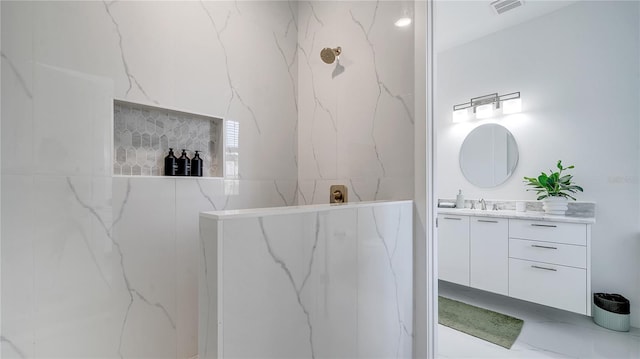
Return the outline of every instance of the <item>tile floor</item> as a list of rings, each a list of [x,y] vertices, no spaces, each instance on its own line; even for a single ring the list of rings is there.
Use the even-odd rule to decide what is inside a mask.
[[[439,293],[446,297],[510,315],[525,320],[522,332],[510,350],[501,347],[438,324],[438,357],[443,359],[474,358],[574,358],[640,359],[640,329],[633,327],[629,333],[616,332],[598,326],[588,317],[552,308],[444,282],[440,282]]]

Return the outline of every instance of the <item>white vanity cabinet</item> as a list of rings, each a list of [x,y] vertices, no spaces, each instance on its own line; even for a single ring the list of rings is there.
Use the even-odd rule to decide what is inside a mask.
[[[575,223],[547,222],[532,220],[523,220],[511,219],[509,233],[509,295],[515,298],[526,300],[574,312],[590,315],[590,226],[586,224]]]
[[[470,217],[470,286],[476,288],[500,294],[507,295],[509,282],[508,271],[508,256],[509,252],[508,231],[508,219],[500,218],[476,217]]]
[[[496,213],[486,212],[481,215],[469,215],[451,214],[467,210],[450,210],[438,215],[439,279],[479,289],[586,315],[591,315],[591,289],[590,252],[591,224],[594,218],[549,217],[539,214],[522,214],[506,211]]]
[[[470,247],[469,240],[469,216],[448,215],[438,215],[438,234],[440,239],[438,244],[439,266],[439,278],[454,283],[469,286],[470,281],[469,272],[469,251]]]

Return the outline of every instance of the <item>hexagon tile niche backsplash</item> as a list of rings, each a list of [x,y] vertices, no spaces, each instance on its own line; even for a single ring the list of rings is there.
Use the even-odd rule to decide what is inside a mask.
[[[169,148],[173,148],[176,157],[180,157],[182,149],[186,149],[190,159],[194,156],[194,151],[198,150],[203,161],[203,176],[214,177],[223,177],[220,155],[222,151],[222,119],[120,101],[114,101],[114,175],[155,176],[164,176],[164,159],[168,154]]]

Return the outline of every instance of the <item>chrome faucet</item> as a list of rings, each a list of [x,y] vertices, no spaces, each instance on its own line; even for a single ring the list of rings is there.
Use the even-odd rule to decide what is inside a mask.
[[[481,210],[487,210],[486,203],[484,199],[480,199],[479,204],[480,202],[481,208]]]

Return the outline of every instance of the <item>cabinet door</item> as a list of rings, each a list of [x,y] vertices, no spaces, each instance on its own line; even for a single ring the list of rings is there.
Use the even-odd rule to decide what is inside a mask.
[[[587,291],[587,271],[584,269],[510,258],[510,280],[509,295],[512,297],[582,314],[589,315],[588,306],[590,306],[590,295],[585,295]]]
[[[509,268],[508,255],[508,219],[501,218],[475,217],[470,217],[470,286],[476,288],[500,294],[507,295],[508,293],[509,278],[508,273]]]
[[[438,247],[439,279],[468,286],[469,284],[469,216],[448,215],[442,214],[438,216]]]

